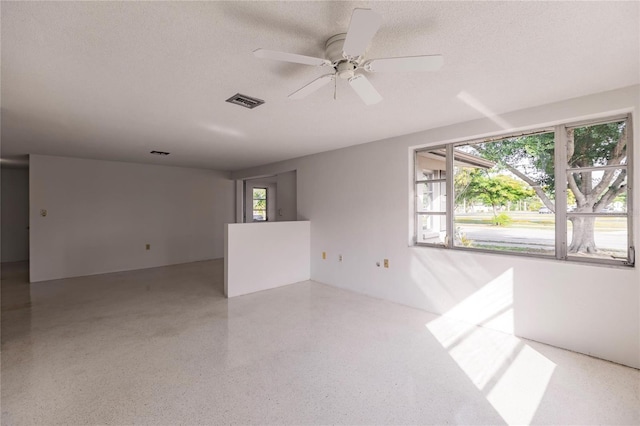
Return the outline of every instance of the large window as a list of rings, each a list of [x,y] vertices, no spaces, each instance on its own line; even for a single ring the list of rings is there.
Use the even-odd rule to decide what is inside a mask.
[[[632,144],[630,115],[605,120],[562,125],[527,133],[427,148],[415,151],[415,244],[449,248],[497,252],[571,260],[634,265],[634,251],[632,239],[632,195],[630,191]]]

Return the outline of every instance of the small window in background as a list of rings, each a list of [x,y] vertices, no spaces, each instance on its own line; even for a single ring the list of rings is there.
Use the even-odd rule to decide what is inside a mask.
[[[268,221],[267,214],[267,188],[253,188],[253,222]]]

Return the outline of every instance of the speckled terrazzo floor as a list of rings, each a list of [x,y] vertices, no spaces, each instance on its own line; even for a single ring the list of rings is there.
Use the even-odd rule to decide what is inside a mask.
[[[640,371],[438,316],[312,282],[306,282],[228,300],[222,295],[222,262],[218,260],[136,271],[27,284],[25,264],[3,264],[2,279],[2,425],[65,424],[582,424],[632,425],[640,423]]]

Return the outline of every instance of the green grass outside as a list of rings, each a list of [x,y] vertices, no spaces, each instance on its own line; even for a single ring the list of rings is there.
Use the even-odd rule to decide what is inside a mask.
[[[539,248],[523,247],[503,245],[496,245],[486,244],[474,243],[469,247],[483,249],[500,251],[517,252],[526,253],[547,254],[554,255],[554,250]]]
[[[555,220],[552,214],[543,214],[516,212],[505,212],[513,221],[504,227],[533,228],[549,229],[555,227]],[[461,215],[457,213],[454,219],[457,226],[459,224],[476,225],[493,226],[493,215],[489,213],[483,214],[467,214]],[[595,230],[622,230],[627,228],[627,220],[623,217],[601,217],[596,220]]]

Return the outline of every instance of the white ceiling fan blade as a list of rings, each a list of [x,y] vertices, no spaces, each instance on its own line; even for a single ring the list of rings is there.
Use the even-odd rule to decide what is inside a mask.
[[[422,71],[435,71],[442,67],[444,60],[442,55],[427,55],[423,56],[403,57],[374,59],[366,62],[363,68],[370,72],[399,72]]]
[[[292,93],[288,97],[291,99],[301,99],[314,92],[326,85],[335,79],[335,74],[328,74],[322,76],[303,87]]]
[[[343,47],[343,51],[346,56],[351,58],[355,58],[363,55],[382,22],[382,17],[370,9],[363,9],[357,8],[353,11],[349,27]]]
[[[253,52],[256,57],[261,58],[302,64],[307,65],[316,66],[331,65],[331,62],[325,59],[290,53],[268,50],[259,48],[261,49],[257,49]]]
[[[358,74],[348,80],[351,86],[364,102],[367,105],[372,105],[377,103],[381,101],[382,97],[369,81],[364,75]]]

